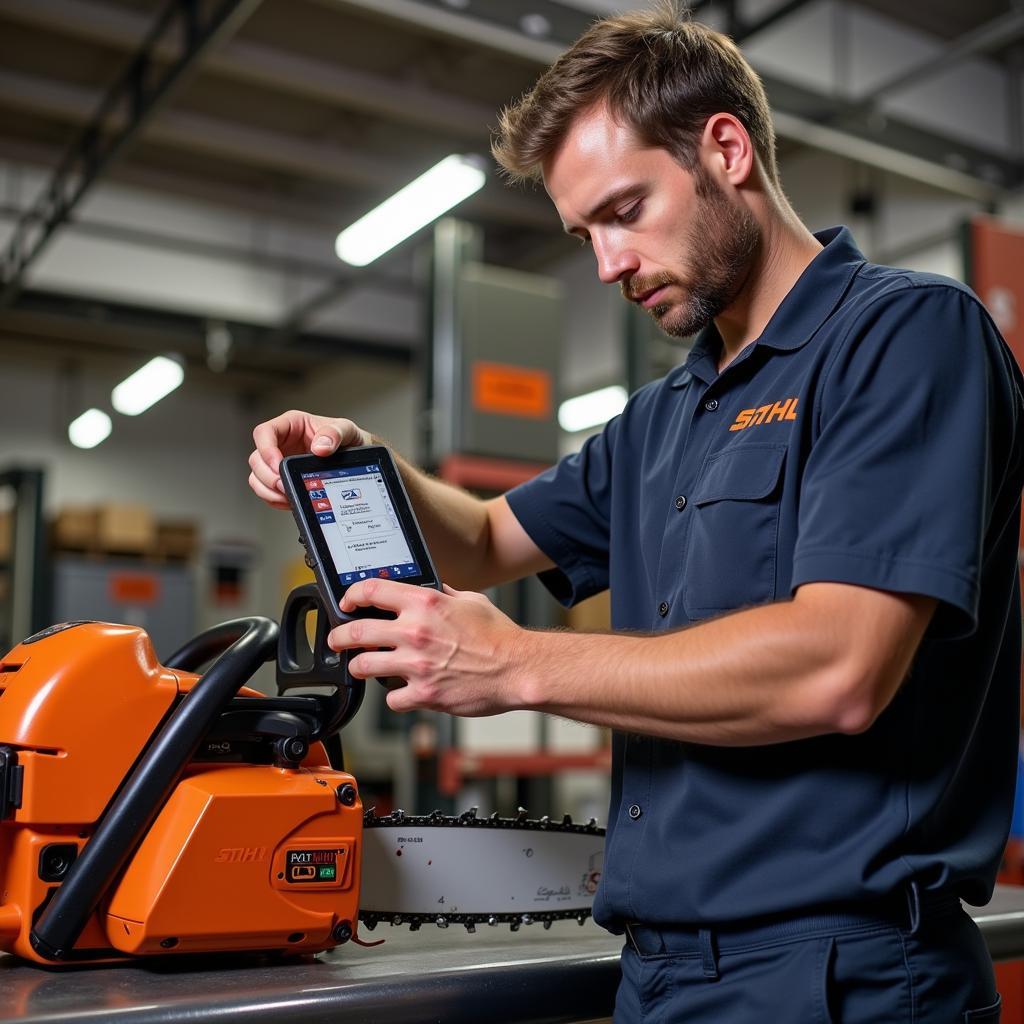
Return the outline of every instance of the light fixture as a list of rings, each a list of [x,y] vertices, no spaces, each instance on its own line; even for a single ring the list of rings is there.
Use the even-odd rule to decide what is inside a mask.
[[[83,449],[91,449],[98,445],[110,435],[112,427],[111,419],[105,412],[96,408],[90,408],[71,422],[68,428],[68,435],[72,444]]]
[[[112,391],[111,400],[114,408],[120,413],[133,416],[142,413],[179,386],[184,378],[184,370],[179,362],[165,356],[157,356],[151,360],[120,383]]]
[[[603,424],[623,410],[628,396],[625,387],[614,385],[580,395],[562,402],[558,411],[558,421],[563,430],[572,433],[588,429]]]
[[[455,154],[444,159],[337,235],[335,250],[339,259],[355,266],[365,266],[481,188],[487,178],[480,158]]]
[[[524,33],[535,38],[543,38],[549,36],[552,30],[552,25],[549,19],[542,14],[536,13],[530,13],[520,17],[519,22],[519,26]]]
[[[233,343],[233,337],[227,325],[222,321],[208,321],[206,325],[205,341],[207,354],[206,359],[207,366],[212,372],[221,373],[226,370],[232,353]]]

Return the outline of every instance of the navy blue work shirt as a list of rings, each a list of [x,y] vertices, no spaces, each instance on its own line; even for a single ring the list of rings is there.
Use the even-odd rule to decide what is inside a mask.
[[[685,364],[634,394],[624,410],[578,452],[506,496],[519,522],[558,568],[541,575],[551,592],[568,606],[610,586],[614,629],[662,633],[745,607],[788,599],[802,583],[829,581],[934,597],[940,602],[905,683],[873,725],[860,735],[833,734],[773,745],[722,747],[618,733],[614,736],[612,789],[604,872],[594,909],[597,921],[618,932],[624,923],[720,923],[890,895],[914,879],[925,889],[950,891],[977,905],[988,900],[1010,822],[1017,754],[1021,618],[1017,560],[1024,434],[1021,373],[985,310],[970,290],[950,279],[868,264],[845,228],[818,234],[823,246],[756,341],[719,374],[720,338],[713,325],[700,335]]]

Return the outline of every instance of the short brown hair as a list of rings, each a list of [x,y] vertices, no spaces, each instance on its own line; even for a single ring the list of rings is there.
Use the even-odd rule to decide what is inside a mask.
[[[603,99],[613,114],[631,127],[646,144],[666,148],[685,169],[695,170],[698,141],[709,116],[721,112],[731,113],[745,126],[769,181],[778,185],[774,129],[763,83],[730,38],[682,14],[674,0],[664,0],[653,10],[630,13],[596,22],[542,75],[532,89],[502,111],[491,151],[512,181],[540,180],[542,163],[557,150],[575,117]]]

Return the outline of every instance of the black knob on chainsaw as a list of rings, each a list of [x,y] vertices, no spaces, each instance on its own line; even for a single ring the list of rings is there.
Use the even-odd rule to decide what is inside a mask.
[[[293,737],[280,738],[274,744],[276,752],[281,761],[287,764],[296,765],[304,759],[309,749],[308,743],[303,737]]]

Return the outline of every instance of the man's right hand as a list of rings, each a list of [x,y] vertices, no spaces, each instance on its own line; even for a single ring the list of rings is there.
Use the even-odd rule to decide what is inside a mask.
[[[285,509],[289,508],[280,478],[280,464],[284,456],[309,453],[321,456],[329,455],[337,449],[372,444],[372,436],[348,419],[319,416],[296,410],[291,410],[258,425],[252,433],[256,448],[249,457],[250,472],[248,483],[255,494],[271,507]]]

